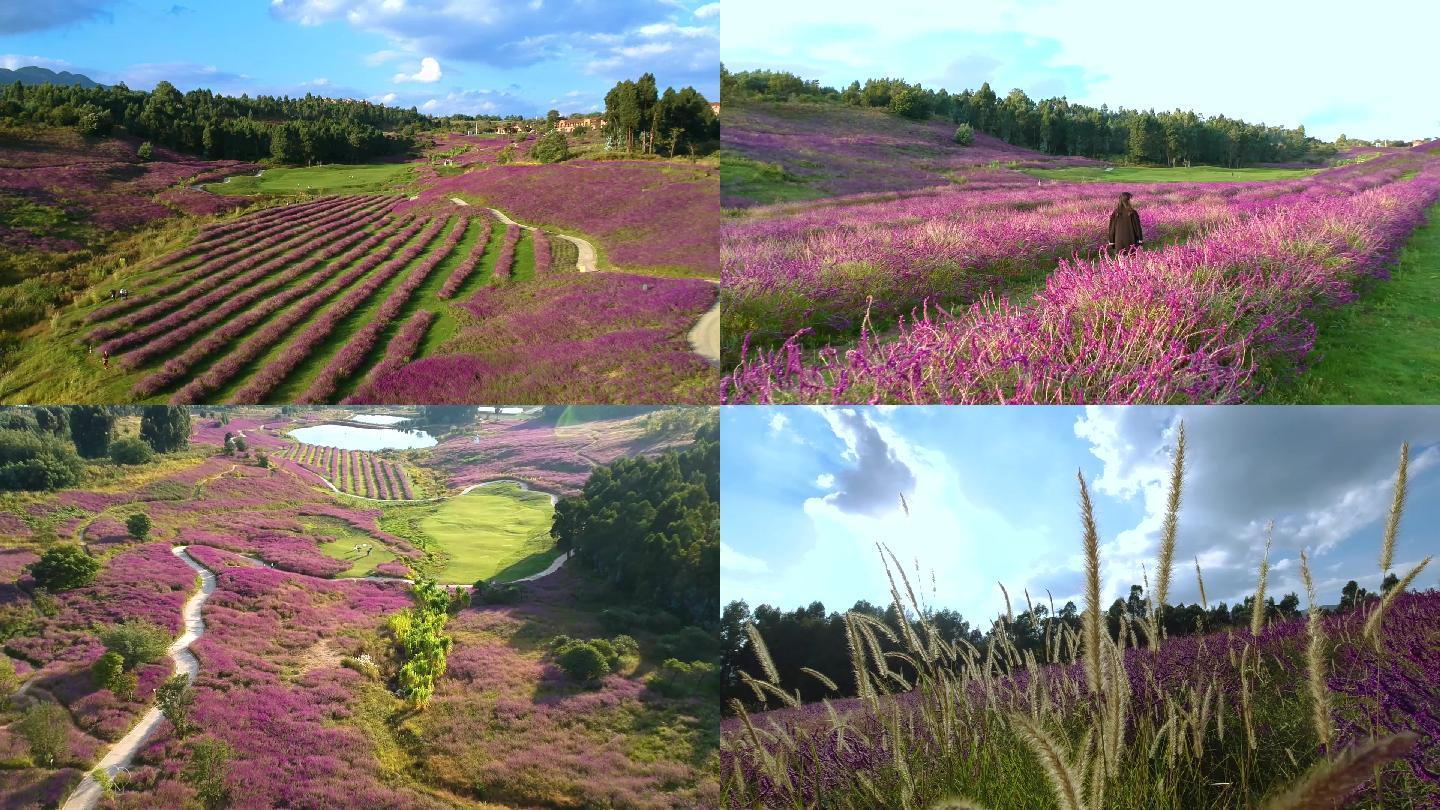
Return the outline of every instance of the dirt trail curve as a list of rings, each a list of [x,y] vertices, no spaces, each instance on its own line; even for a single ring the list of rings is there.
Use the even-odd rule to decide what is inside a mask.
[[[597,253],[593,245],[585,240],[564,234],[556,233],[555,235],[570,242],[576,246],[578,251],[577,268],[579,272],[594,272],[598,271]],[[536,230],[535,227],[516,222],[499,209],[491,208],[489,209],[503,224],[512,225],[528,230]],[[458,205],[469,205],[465,201],[459,198],[450,198]]]
[[[691,330],[687,336],[693,351],[718,366],[720,358],[720,304],[717,296],[716,304],[705,313]],[[717,286],[719,282],[713,281]]]
[[[687,336],[693,351],[712,363],[718,364],[720,352],[720,306],[718,299],[713,308],[707,311],[690,331]],[[598,268],[596,250],[590,242],[576,237],[557,233],[555,235],[576,245],[578,252],[577,265],[579,272],[596,272]],[[535,230],[535,227],[516,222],[498,209],[489,209],[503,224],[516,226],[529,230]],[[451,201],[457,205],[468,206],[468,202],[458,197],[452,197]],[[711,282],[718,285],[718,279]]]
[[[215,574],[197,562],[188,554],[186,546],[174,546],[171,552],[201,576],[201,588],[187,600],[182,610],[184,633],[171,644],[168,652],[174,663],[176,674],[184,674],[192,683],[198,675],[199,661],[189,650],[190,645],[205,631],[201,608],[216,587]],[[128,766],[141,746],[163,719],[158,707],[152,706],[132,729],[104,755],[96,767],[102,768],[112,777],[120,770]],[[103,795],[100,786],[88,773],[62,806],[62,810],[91,810]]]

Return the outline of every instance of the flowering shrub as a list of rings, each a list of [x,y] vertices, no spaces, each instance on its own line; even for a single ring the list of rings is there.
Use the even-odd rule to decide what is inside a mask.
[[[1314,344],[1314,312],[1353,301],[1361,279],[1385,276],[1388,263],[1440,194],[1440,162],[1419,151],[1331,171],[1289,186],[1237,189],[1208,231],[1186,243],[1094,259],[1062,259],[1040,292],[1024,304],[988,297],[956,314],[928,306],[883,340],[864,333],[856,350],[824,349],[810,359],[799,334],[777,349],[743,347],[738,367],[721,382],[724,401],[933,402],[1240,402],[1259,394],[1270,375],[1301,368]]]
[[[485,287],[464,305],[473,318],[463,322],[459,333],[440,348],[437,355],[425,357],[375,377],[351,398],[358,402],[415,403],[471,403],[484,400],[590,403],[641,402],[704,402],[714,395],[704,387],[714,374],[708,363],[692,353],[684,335],[715,298],[715,286],[698,280],[653,278],[607,273],[550,275],[521,283]]]

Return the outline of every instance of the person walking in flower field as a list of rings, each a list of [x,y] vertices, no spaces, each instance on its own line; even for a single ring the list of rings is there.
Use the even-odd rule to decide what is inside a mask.
[[[1107,247],[1111,252],[1120,253],[1132,248],[1143,246],[1143,235],[1139,215],[1131,204],[1131,192],[1122,192],[1109,220]]]

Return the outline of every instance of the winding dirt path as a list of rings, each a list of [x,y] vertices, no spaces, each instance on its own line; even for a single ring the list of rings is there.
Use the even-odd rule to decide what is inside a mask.
[[[686,336],[693,351],[712,363],[718,365],[720,352],[720,305],[718,299],[713,307],[703,314]],[[592,243],[580,238],[560,233],[553,234],[575,245],[578,251],[577,270],[582,273],[598,271],[597,253]],[[536,227],[517,222],[499,209],[488,208],[503,224],[516,226],[528,230],[536,230]],[[459,206],[470,206],[468,202],[458,197],[452,197],[450,201]],[[705,279],[718,286],[719,280]]]
[[[201,588],[186,601],[182,610],[184,631],[169,647],[168,652],[174,663],[174,671],[193,682],[199,673],[199,661],[188,648],[204,633],[205,626],[201,613],[202,606],[216,588],[215,574],[189,556],[186,546],[174,546],[171,551],[201,577]],[[96,767],[104,769],[111,777],[129,765],[140,748],[162,720],[163,716],[157,707],[152,706],[126,735],[109,749]],[[103,795],[100,786],[88,772],[62,806],[62,810],[91,810]]]
[[[705,313],[691,330],[687,336],[693,351],[708,360],[713,364],[719,365],[720,355],[720,304],[717,296],[716,304]],[[718,286],[719,281],[713,282]]]

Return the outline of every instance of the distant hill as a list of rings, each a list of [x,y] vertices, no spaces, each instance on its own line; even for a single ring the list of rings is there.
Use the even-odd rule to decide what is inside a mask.
[[[83,75],[62,71],[58,73],[49,69],[32,66],[28,66],[13,70],[0,68],[0,84],[7,84],[22,82],[27,85],[50,84],[92,88],[104,86]]]
[[[954,183],[964,177],[973,182],[979,169],[1036,168],[1101,165],[1099,161],[1075,157],[1058,157],[1011,145],[995,137],[976,131],[971,146],[958,146],[953,139],[957,125],[940,117],[916,122],[877,109],[838,104],[746,101],[726,103],[722,129],[722,206],[733,207],[874,192],[901,192]]]

